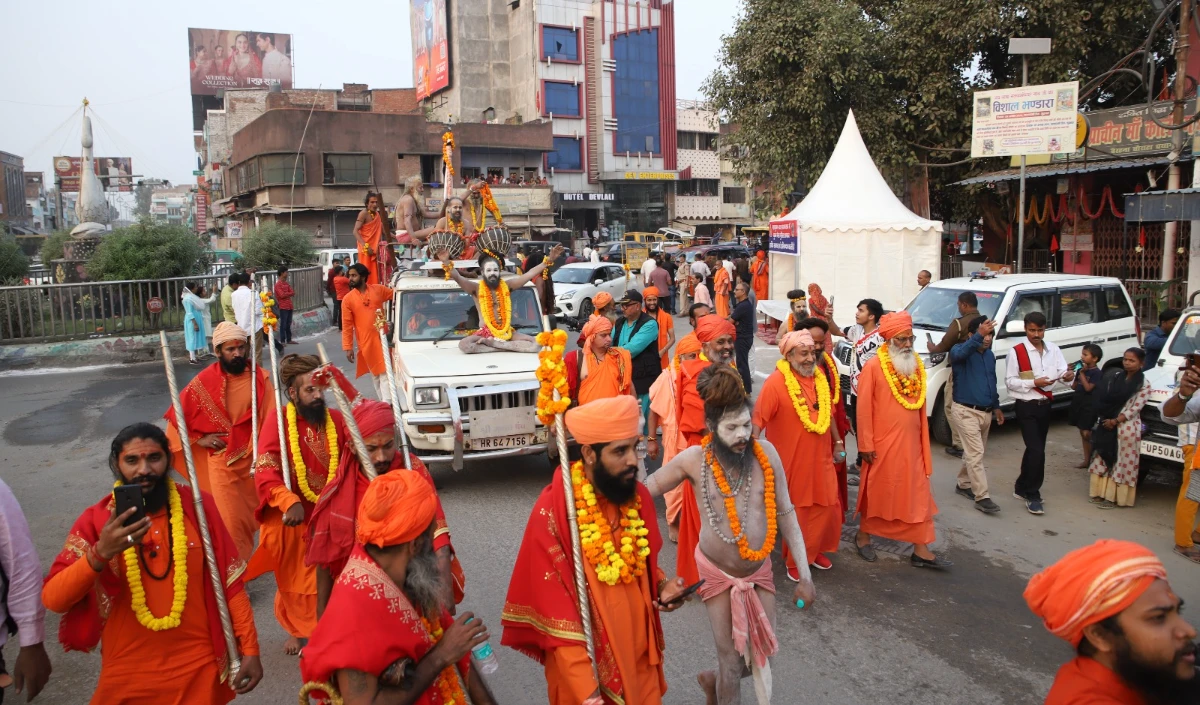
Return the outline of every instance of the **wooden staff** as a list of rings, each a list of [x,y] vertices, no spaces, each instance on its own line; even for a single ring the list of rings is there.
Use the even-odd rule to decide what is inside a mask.
[[[395,427],[400,439],[404,465],[406,470],[412,470],[407,435],[405,431],[400,402],[399,391],[394,372],[392,359],[387,338],[387,321],[382,310],[377,310],[375,323],[379,336],[384,356],[388,387],[390,393]]]
[[[267,327],[270,357],[270,372],[277,413],[276,417],[280,442],[280,456],[284,485],[290,493],[292,489],[289,454],[290,442],[284,415],[284,403],[286,396],[282,391],[276,349],[274,343],[274,326]]]
[[[241,664],[226,595],[223,577],[217,564],[211,535],[203,505],[184,413],[178,390],[171,356],[165,331],[160,331],[160,341],[169,390],[177,428],[181,439],[188,480],[191,488],[198,527],[200,532],[208,575],[215,594],[218,613],[229,659],[230,673],[229,686],[236,688],[233,678],[241,673]]]
[[[257,405],[257,376],[256,353],[256,340],[257,332],[254,325],[256,309],[261,305],[255,290],[252,276],[249,283],[252,296],[252,307],[250,313],[250,323],[252,331],[249,338],[251,379],[252,445],[252,462],[250,468],[250,476],[254,477],[258,454],[258,428]]]
[[[333,393],[336,401],[343,415],[345,424],[351,437],[352,443],[363,471],[369,480],[375,480],[377,474],[371,461],[360,431],[354,418],[351,405],[345,394],[335,380],[330,385],[330,389]],[[331,364],[323,344],[318,342],[317,347],[319,356],[323,364]]]

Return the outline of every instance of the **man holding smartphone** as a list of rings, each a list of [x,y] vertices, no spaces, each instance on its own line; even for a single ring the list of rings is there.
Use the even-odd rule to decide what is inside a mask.
[[[1197,517],[1200,512],[1200,504],[1188,497],[1189,486],[1194,482],[1195,466],[1195,449],[1197,438],[1197,424],[1200,420],[1200,398],[1195,395],[1200,386],[1200,360],[1196,353],[1190,353],[1186,357],[1176,393],[1161,406],[1161,414],[1163,421],[1180,427],[1180,436],[1184,449],[1185,462],[1183,480],[1177,500],[1174,520],[1175,552],[1195,563],[1200,563],[1200,551],[1197,547]]]

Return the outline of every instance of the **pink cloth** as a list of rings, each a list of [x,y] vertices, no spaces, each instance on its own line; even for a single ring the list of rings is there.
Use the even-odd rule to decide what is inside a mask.
[[[761,669],[778,650],[778,643],[765,609],[755,591],[756,586],[775,594],[771,558],[767,558],[756,572],[744,578],[736,578],[728,575],[709,560],[697,545],[695,552],[695,559],[699,577],[706,581],[698,590],[702,600],[706,601],[726,591],[731,591],[732,632],[736,651],[745,658],[748,638],[752,646],[755,664]]]

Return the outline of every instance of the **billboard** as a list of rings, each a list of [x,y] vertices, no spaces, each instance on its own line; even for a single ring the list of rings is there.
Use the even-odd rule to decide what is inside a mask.
[[[417,99],[422,100],[448,87],[450,83],[449,68],[447,22],[447,0],[410,0],[410,28],[412,36],[414,85]]]
[[[129,192],[133,191],[131,159],[126,157],[110,158],[106,157],[96,157],[93,163],[95,173],[99,176],[106,192]],[[58,156],[53,159],[55,175],[61,180],[60,192],[78,192],[80,188],[81,157]]]
[[[1125,159],[1158,154],[1168,154],[1172,149],[1172,131],[1158,125],[1154,120],[1167,124],[1172,124],[1173,101],[1160,101],[1148,106],[1143,104],[1089,112],[1084,114],[1089,126],[1086,154],[1086,159],[1093,160],[1121,158]],[[1086,152],[1082,149],[1073,153],[1054,155],[1052,161],[1083,160]],[[1184,116],[1190,116],[1196,113],[1196,98],[1187,99],[1184,108]],[[1196,134],[1197,123],[1184,127],[1184,133],[1190,138]],[[1190,139],[1185,139],[1185,148],[1190,145]]]
[[[293,88],[293,66],[291,52],[291,35],[249,30],[221,30],[188,28],[190,82],[192,95],[214,95],[225,88],[244,88],[267,87],[278,84],[285,89]]]
[[[1070,153],[1075,151],[1078,81],[978,92],[974,93],[971,158],[1021,155]]]

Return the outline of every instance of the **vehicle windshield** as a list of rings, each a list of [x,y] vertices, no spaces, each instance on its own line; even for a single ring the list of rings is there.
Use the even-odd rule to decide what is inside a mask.
[[[480,328],[479,318],[474,299],[462,290],[447,291],[422,291],[402,292],[400,300],[401,341],[436,341],[449,331],[454,330],[444,339],[457,340],[474,332]],[[513,328],[532,335],[541,330],[539,309],[533,290],[528,287],[511,292]]]
[[[1190,314],[1184,319],[1177,323],[1169,349],[1170,354],[1177,356],[1182,356],[1200,351],[1200,313]]]
[[[906,311],[912,315],[914,326],[934,330],[945,330],[952,320],[960,316],[957,305],[958,296],[966,290],[932,287],[925,287],[907,307]],[[994,292],[974,291],[978,301],[978,311],[993,320],[1003,299],[1003,292]]]
[[[565,267],[561,267],[552,273],[552,281],[556,283],[571,284],[582,284],[589,283],[591,275],[595,269],[588,267],[581,268],[573,267],[569,268]]]

